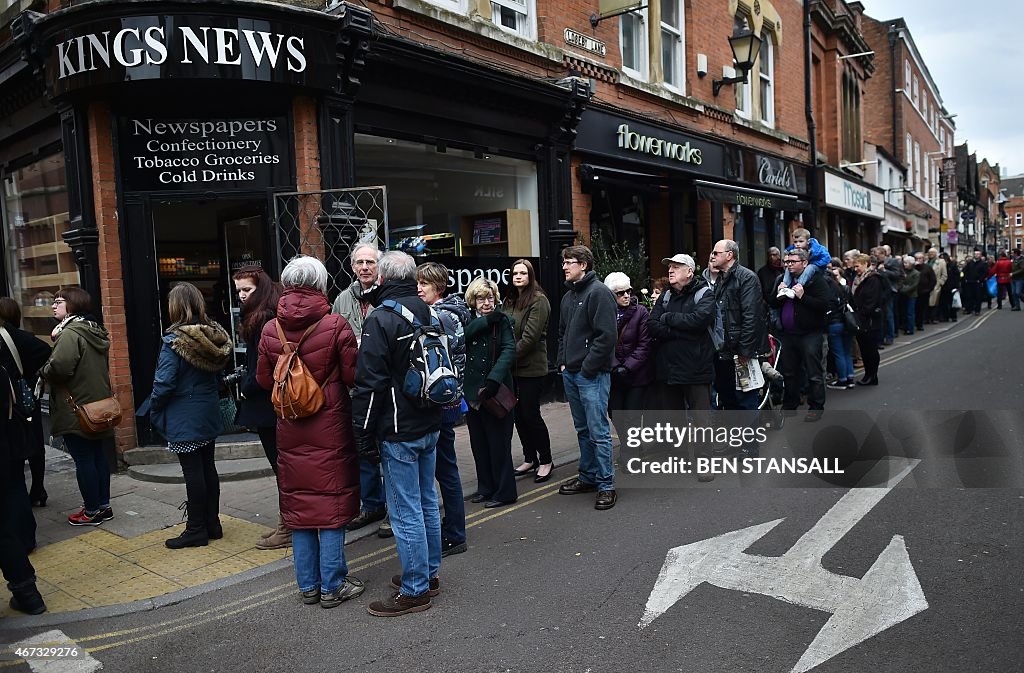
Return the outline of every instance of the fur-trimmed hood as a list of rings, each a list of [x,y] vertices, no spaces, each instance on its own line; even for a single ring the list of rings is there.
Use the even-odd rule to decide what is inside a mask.
[[[163,340],[171,346],[172,350],[191,365],[203,371],[216,372],[224,369],[231,353],[231,338],[220,324],[213,322],[205,324],[185,325],[174,328]]]

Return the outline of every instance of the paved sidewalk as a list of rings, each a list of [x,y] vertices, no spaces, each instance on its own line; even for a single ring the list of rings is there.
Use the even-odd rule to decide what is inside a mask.
[[[179,508],[185,497],[184,485],[139,481],[122,472],[111,477],[111,504],[116,517],[98,528],[69,526],[66,518],[82,506],[72,459],[61,451],[48,447],[45,484],[49,497],[46,507],[33,509],[37,523],[37,550],[29,557],[36,569],[39,586],[56,623],[95,615],[94,607],[120,613],[143,610],[264,574],[290,564],[291,550],[260,551],[254,547],[261,533],[277,523],[277,487],[273,477],[221,483],[221,510],[225,537],[199,549],[167,550],[162,541],[178,534],[184,526]],[[555,470],[551,480],[567,479],[575,475],[574,467],[562,467],[579,459],[578,447],[567,403],[551,403],[541,408],[550,430]],[[467,496],[476,490],[475,470],[465,425],[456,429],[456,446],[464,492]],[[16,615],[8,606],[9,592],[0,586],[0,618]],[[345,535],[348,543],[377,533],[375,524]],[[521,444],[516,433],[513,437],[513,460],[518,465],[522,460]],[[46,624],[45,616],[22,618]],[[532,478],[526,476],[521,487],[533,486]]]

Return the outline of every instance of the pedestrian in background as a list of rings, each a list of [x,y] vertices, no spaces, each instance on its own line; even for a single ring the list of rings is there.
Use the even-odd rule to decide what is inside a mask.
[[[598,492],[594,509],[609,510],[616,504],[612,439],[607,413],[610,390],[610,380],[617,334],[615,296],[597,277],[594,269],[595,259],[589,247],[576,245],[562,249],[562,266],[568,290],[560,303],[559,341],[557,361],[578,438],[580,453],[577,477],[562,484],[558,493],[565,495]]]
[[[973,314],[980,315],[981,303],[987,294],[985,283],[988,276],[988,264],[983,258],[981,250],[974,249],[972,259],[968,260],[964,267],[962,285],[963,296],[962,301],[965,315]]]
[[[268,461],[276,477],[278,473],[277,458],[277,417],[271,402],[270,392],[261,387],[256,379],[259,354],[258,349],[260,336],[266,324],[275,318],[282,290],[280,284],[273,281],[260,266],[244,266],[233,275],[233,282],[241,304],[239,333],[246,347],[246,363],[243,377],[239,383],[239,411],[236,423],[256,431]],[[291,546],[291,532],[284,524],[279,515],[276,527],[262,535],[256,546],[260,549],[275,549]]]
[[[1012,281],[1012,263],[1007,257],[1005,252],[999,251],[996,262],[990,269],[988,276],[990,277],[995,276],[997,284],[997,309],[1001,310],[1003,305],[1003,299],[1008,295],[1012,294],[1011,279]],[[1012,297],[1011,297],[1011,307],[1013,306]]]
[[[634,296],[630,278],[622,272],[612,272],[606,276],[604,283],[616,298],[617,310],[616,317],[618,334],[614,353],[609,400],[609,412],[615,421],[614,411],[642,410],[646,407],[648,387],[654,380],[653,365],[653,342],[648,330],[649,313],[647,308],[639,304],[638,299]],[[616,429],[621,444],[625,436],[625,428],[617,425]]]
[[[836,381],[825,386],[835,390],[850,389],[855,386],[852,347],[853,336],[847,328],[845,317],[846,308],[851,302],[848,285],[842,271],[842,264],[835,259],[825,277],[829,284],[831,309],[827,316],[828,351],[834,363],[836,375]]]
[[[917,331],[924,331],[924,325],[932,323],[930,299],[937,282],[936,276],[932,266],[927,263],[925,253],[918,251],[915,255],[915,268],[919,271],[920,275],[918,286],[918,293],[915,316]]]
[[[374,616],[390,617],[428,610],[431,606],[431,597],[440,594],[441,530],[437,493],[434,484],[436,469],[436,450],[443,413],[439,407],[428,407],[401,392],[410,366],[409,338],[413,335],[413,327],[400,310],[378,308],[367,315],[360,344],[353,403],[353,421],[361,456],[371,461],[381,460],[387,501],[403,573],[392,577],[392,587],[398,591],[370,604],[367,611]],[[386,306],[392,301],[413,314],[421,324],[431,324],[430,308],[418,296],[415,261],[404,252],[389,251],[381,256],[378,265],[380,280],[377,306]]]
[[[915,265],[917,260],[912,256],[908,255],[903,258],[905,275],[901,291],[901,301],[903,324],[905,335],[914,335],[916,323],[916,306],[918,298],[918,288],[921,276]]]
[[[933,247],[927,251],[928,264],[934,273],[935,277],[935,284],[929,296],[928,323],[937,324],[941,316],[939,308],[940,302],[940,296],[944,286],[948,278],[948,270],[944,259],[938,256],[938,249]]]
[[[436,449],[435,476],[441,495],[444,515],[441,520],[441,557],[465,552],[467,548],[464,497],[455,447],[455,426],[462,418],[464,399],[460,393],[459,401],[443,408],[441,425]],[[445,296],[450,271],[444,265],[434,262],[428,262],[418,266],[416,272],[418,295],[426,304],[433,307],[448,337],[449,354],[458,375],[460,386],[464,386],[466,363],[465,327],[471,319],[470,311],[462,297],[457,294]]]
[[[515,425],[523,448],[524,462],[514,470],[516,478],[535,472],[534,483],[543,483],[549,479],[553,470],[549,432],[540,410],[541,400],[548,374],[547,333],[551,311],[550,302],[538,283],[532,263],[525,259],[519,259],[512,264],[512,286],[504,303],[504,312],[513,319],[516,354],[513,376],[518,400],[515,410]]]
[[[781,250],[777,247],[773,246],[768,249],[768,261],[757,272],[758,277],[762,286],[763,296],[766,302],[771,297],[775,296],[780,282],[780,276],[784,273]]]
[[[85,289],[70,287],[58,291],[53,301],[53,315],[59,322],[51,333],[54,343],[52,354],[40,373],[51,387],[49,406],[52,435],[63,437],[65,445],[75,462],[77,480],[84,504],[80,511],[67,517],[69,524],[77,526],[97,526],[114,517],[110,504],[110,472],[102,441],[114,437],[113,428],[95,434],[84,431],[74,410],[74,404],[80,405],[112,397],[108,357],[110,345],[108,332],[91,315],[92,299]]]
[[[8,604],[12,609],[30,615],[43,614],[47,608],[36,584],[35,571],[17,531],[18,514],[12,510],[8,492],[10,486],[9,479],[1,478],[0,483],[0,571],[7,582],[7,587],[12,595]],[[20,430],[16,427],[12,427],[14,412],[10,395],[0,395],[0,466],[6,467],[16,460],[12,455],[14,439]]]
[[[478,490],[470,499],[471,503],[482,502],[487,509],[514,503],[518,499],[514,470],[511,458],[511,440],[513,428],[513,412],[498,419],[479,404],[496,395],[501,385],[511,388],[514,384],[512,377],[512,370],[516,357],[514,332],[511,320],[500,308],[500,295],[496,284],[485,278],[477,278],[468,286],[465,297],[475,317],[466,327],[466,351],[467,357],[465,381],[466,400],[469,407],[467,418],[471,447],[477,472]]]
[[[961,272],[955,256],[951,257],[948,253],[943,252],[940,255],[945,263],[947,274],[947,279],[940,294],[939,303],[939,318],[941,322],[957,322],[957,309],[953,307],[953,294],[958,291],[961,283]]]
[[[378,264],[380,253],[375,243],[361,242],[355,245],[350,254],[351,268],[355,278],[348,288],[342,291],[334,301],[332,312],[345,318],[353,331],[358,343],[361,339],[362,329],[366,316],[373,310],[376,300],[376,291],[379,285]],[[377,532],[379,537],[385,538],[392,537],[393,533],[387,514],[386,501],[380,465],[360,459],[360,513],[346,528],[350,531],[357,530],[377,521],[381,521]]]
[[[860,330],[856,337],[859,344],[864,366],[864,376],[857,381],[857,385],[878,385],[879,353],[877,347],[878,333],[881,328],[883,282],[871,264],[869,255],[860,254],[855,258],[853,267],[857,274],[852,285],[853,304]],[[926,295],[918,294],[919,298],[924,297],[927,302]]]
[[[284,290],[278,305],[276,319],[265,325],[260,338],[257,383],[268,391],[274,384],[274,371],[286,342],[297,351],[306,369],[324,393],[323,407],[311,415],[296,419],[277,418],[279,508],[284,525],[291,529],[296,578],[303,603],[329,609],[364,593],[364,583],[349,575],[344,549],[345,527],[359,512],[359,466],[352,425],[352,406],[348,390],[354,384],[358,344],[352,329],[342,316],[331,314],[326,294],[328,273],[322,262],[313,257],[298,256],[289,261],[280,277]]]
[[[231,338],[222,326],[207,317],[204,296],[193,284],[181,282],[175,285],[168,294],[168,314],[171,324],[163,337],[151,394],[141,413],[149,412],[152,425],[167,441],[167,449],[175,454],[182,468],[187,494],[187,524],[180,536],[165,541],[165,546],[171,549],[206,546],[210,539],[222,539],[223,532],[219,517],[220,482],[215,463],[215,440],[224,427],[218,401],[219,380],[232,352]]]
[[[0,481],[7,480],[6,497],[8,501],[8,512],[22,545],[28,554],[36,547],[36,523],[32,510],[32,504],[45,505],[47,497],[42,482],[44,460],[40,405],[37,399],[33,408],[25,409],[20,405],[14,410],[6,426],[10,462],[0,462]],[[11,392],[24,386],[31,390],[35,388],[38,372],[50,356],[50,347],[28,332],[20,329],[21,313],[17,301],[4,296],[0,300],[0,374],[8,380],[0,379],[0,396],[11,398]],[[24,467],[26,459],[30,462],[32,477],[32,492],[26,489]]]
[[[1011,270],[1011,295],[1012,311],[1019,311],[1021,307],[1020,303],[1022,295],[1024,295],[1024,256],[1019,248],[1012,251]]]

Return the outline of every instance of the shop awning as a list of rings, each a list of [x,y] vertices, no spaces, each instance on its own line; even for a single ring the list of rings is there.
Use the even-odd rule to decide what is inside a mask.
[[[731,205],[742,205],[781,210],[810,210],[809,202],[801,201],[797,196],[783,193],[702,180],[694,180],[699,198]]]
[[[595,184],[607,183],[628,184],[635,187],[641,187],[651,190],[657,190],[665,188],[669,185],[670,180],[662,175],[634,171],[593,164],[585,163],[579,166],[579,173],[584,192]]]

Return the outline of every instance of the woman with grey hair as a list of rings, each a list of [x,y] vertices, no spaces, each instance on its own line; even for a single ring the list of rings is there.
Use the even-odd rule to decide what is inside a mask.
[[[353,437],[350,389],[354,385],[358,346],[351,327],[341,315],[331,314],[326,292],[328,273],[321,260],[306,256],[293,257],[280,276],[285,288],[277,308],[277,318],[266,324],[260,337],[257,382],[268,390],[275,385],[275,366],[286,349],[297,352],[308,372],[324,392],[324,403],[318,411],[302,418],[284,418],[278,409],[278,486],[281,516],[285,526],[291,530],[296,577],[303,603],[329,609],[363,593],[364,587],[360,580],[348,575],[344,551],[345,526],[359,513],[359,471],[356,445]]]
[[[639,410],[645,407],[647,388],[654,381],[653,362],[653,341],[648,331],[649,310],[639,303],[633,292],[629,276],[621,272],[611,272],[603,282],[615,295],[617,307],[617,326],[618,334],[612,366],[611,386],[609,398],[609,413],[616,410]],[[617,428],[621,440],[625,428]]]
[[[498,418],[481,406],[481,402],[496,395],[502,383],[511,389],[513,385],[512,369],[517,359],[512,321],[500,308],[500,293],[495,283],[485,278],[477,278],[467,287],[465,298],[475,317],[465,328],[466,352],[466,367],[464,388],[465,398],[470,409],[467,414],[467,422],[478,479],[478,491],[470,499],[473,503],[484,502],[484,507],[491,508],[513,503],[518,499],[511,453],[511,441],[513,429],[513,413]]]

